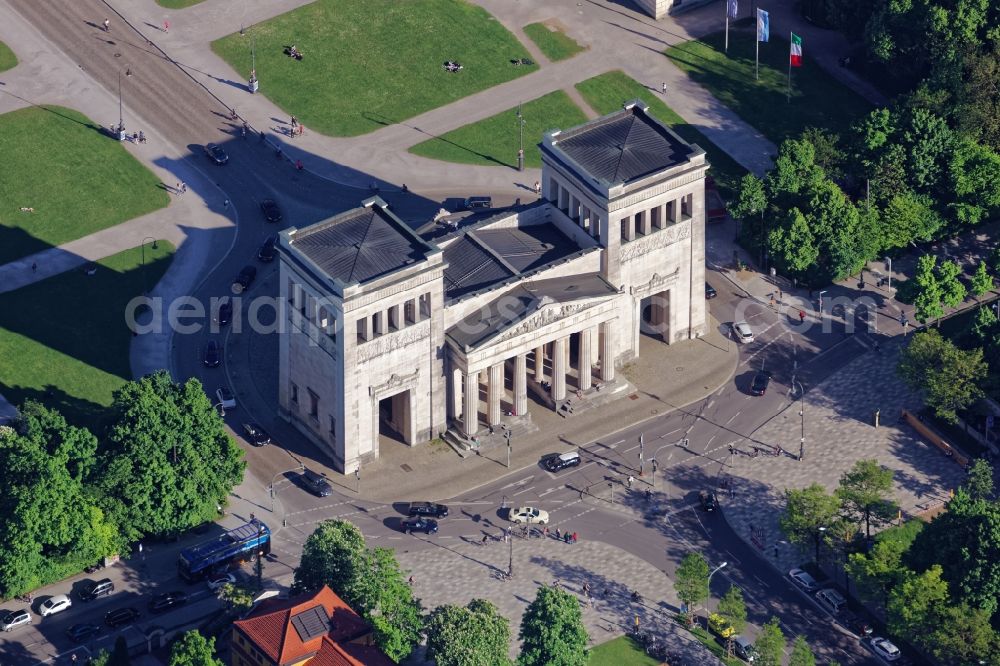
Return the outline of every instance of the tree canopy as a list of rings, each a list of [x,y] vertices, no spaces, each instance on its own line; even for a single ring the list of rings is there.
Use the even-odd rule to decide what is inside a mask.
[[[508,656],[511,633],[508,621],[491,602],[481,599],[474,599],[464,607],[450,605],[440,606],[431,613],[426,624],[428,655],[439,666],[509,666],[511,662]]]
[[[781,666],[783,662],[783,653],[786,643],[786,639],[780,625],[780,619],[772,616],[768,622],[761,627],[761,631],[754,644],[758,654],[754,662],[754,666]]]
[[[842,475],[836,494],[840,498],[847,513],[858,523],[865,524],[866,536],[871,537],[871,524],[883,524],[895,517],[897,510],[895,503],[889,498],[893,485],[893,473],[891,469],[884,468],[874,459],[857,461],[853,467]]]
[[[224,666],[223,662],[215,656],[215,638],[207,638],[196,630],[191,630],[184,633],[180,639],[174,643],[170,655],[169,666]]]
[[[579,601],[575,597],[556,587],[541,586],[538,590],[536,597],[527,607],[523,616],[519,636],[522,642],[522,650],[517,660],[518,666],[585,666],[590,658],[586,647],[588,636],[583,624]]]
[[[837,518],[841,509],[841,499],[836,495],[828,493],[823,486],[815,483],[802,489],[785,489],[786,507],[779,521],[782,530],[791,543],[813,545],[818,552],[822,532],[833,524]]]
[[[953,423],[957,422],[957,412],[967,407],[984,394],[980,385],[986,377],[988,369],[981,348],[968,351],[960,349],[951,341],[944,338],[935,330],[927,330],[914,335],[909,345],[902,351],[897,370],[906,383],[923,394],[924,400],[940,419]]]
[[[679,598],[688,608],[689,618],[693,611],[693,607],[709,597],[709,567],[703,556],[696,552],[689,552],[682,560],[675,572],[674,586]]]

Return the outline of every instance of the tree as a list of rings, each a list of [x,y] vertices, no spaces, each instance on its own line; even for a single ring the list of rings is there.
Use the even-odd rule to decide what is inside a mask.
[[[816,662],[814,654],[802,635],[798,635],[794,641],[788,666],[815,666]]]
[[[991,498],[994,490],[993,473],[993,468],[987,460],[980,458],[972,462],[967,471],[968,475],[962,486],[972,499],[980,499],[987,500]]]
[[[361,569],[365,544],[364,538],[361,532],[354,524],[344,520],[330,519],[319,524],[306,540],[299,566],[295,570],[293,583],[291,588],[293,595],[317,590],[325,584],[350,604]]]
[[[889,197],[882,211],[882,233],[883,249],[904,248],[914,241],[930,241],[943,225],[943,220],[934,208],[934,200],[927,195],[922,195],[909,191],[903,191]]]
[[[980,341],[986,341],[991,339],[995,328],[998,322],[997,318],[991,307],[978,307],[975,316],[970,327],[971,333]]]
[[[245,465],[241,450],[225,432],[225,423],[213,407],[200,382],[192,378],[183,384],[174,383],[164,370],[125,385],[115,392],[112,408],[115,416],[105,442],[100,480],[108,511],[130,542],[148,534],[166,534],[189,528],[217,516],[217,507],[242,479]]]
[[[732,656],[732,637],[739,634],[745,629],[747,622],[747,610],[741,589],[732,584],[729,589],[719,602],[716,611],[733,631],[726,637],[727,655]]]
[[[754,646],[758,654],[754,662],[754,666],[781,666],[786,640],[781,628],[779,619],[772,616],[768,622],[763,625]]]
[[[939,615],[948,601],[948,585],[941,577],[942,569],[940,565],[935,564],[921,574],[912,574],[890,592],[887,608],[887,626],[890,632],[921,644],[921,638],[927,635],[937,623]]]
[[[949,261],[939,265],[938,270],[938,284],[940,285],[942,296],[942,303],[951,308],[956,308],[963,302],[967,294],[967,289],[959,279],[962,273],[962,268],[958,263]]]
[[[970,281],[970,290],[977,300],[993,289],[994,285],[993,277],[989,273],[985,261],[980,261],[975,272]]]
[[[941,305],[943,297],[942,289],[935,270],[937,258],[932,255],[921,255],[918,260],[917,271],[914,277],[916,288],[916,295],[914,299],[915,316],[919,322],[925,323],[930,319],[938,319],[945,313]]]
[[[226,604],[227,609],[235,610],[241,612],[249,609],[253,604],[255,593],[249,587],[227,583],[223,585],[218,597]]]
[[[171,649],[169,666],[224,666],[223,662],[215,656],[215,638],[207,638],[196,630],[189,630],[183,634],[180,640],[176,641]]]
[[[901,142],[907,150],[907,167],[911,180],[919,191],[932,191],[937,183],[941,173],[946,173],[945,161],[951,149],[954,137],[945,120],[928,109],[916,108],[903,113],[905,126],[900,136]]]
[[[580,604],[575,597],[558,588],[544,586],[539,588],[534,600],[526,609],[522,620],[519,636],[522,642],[522,651],[517,660],[518,666],[585,666],[590,658],[587,649],[588,635],[583,625]]]
[[[788,211],[784,220],[769,233],[767,241],[772,255],[778,264],[788,270],[800,273],[815,265],[819,255],[819,251],[815,244],[815,240],[804,215],[797,208],[793,207]]]
[[[826,175],[834,181],[840,181],[844,179],[844,172],[843,168],[847,160],[847,155],[840,146],[840,137],[835,133],[815,127],[807,127],[802,133],[800,138],[812,144],[814,151],[814,161],[816,165],[823,169]]]
[[[868,552],[850,553],[846,567],[846,573],[856,581],[860,596],[869,600],[878,600],[885,606],[888,602],[888,593],[910,573],[903,564],[903,558],[924,525],[922,521],[914,520],[897,527],[892,527],[877,534],[874,546]]]
[[[987,217],[991,211],[1000,207],[1000,156],[992,149],[967,137],[957,145],[952,154],[949,167],[950,187],[954,200],[951,207],[958,222],[968,225],[977,224]]]
[[[858,460],[852,469],[842,475],[836,492],[848,514],[852,516],[856,522],[864,522],[867,537],[871,537],[871,523],[880,524],[887,522],[897,514],[896,506],[888,497],[893,485],[893,471],[879,465],[877,460]]]
[[[107,666],[130,666],[131,662],[126,641],[124,637],[120,635],[115,640],[114,647],[107,661]]]
[[[943,663],[965,666],[975,666],[985,664],[992,666],[1000,666],[1000,637],[990,624],[990,615],[985,611],[963,605],[944,608],[939,615],[936,625],[922,642],[931,653]]]
[[[902,351],[897,371],[907,384],[921,392],[927,405],[933,409],[937,417],[952,423],[957,423],[957,411],[966,408],[983,395],[981,384],[989,372],[981,348],[967,351],[959,349],[950,341],[945,339],[935,330],[927,330],[915,335],[909,345]]]
[[[815,483],[801,490],[785,489],[786,506],[779,523],[783,532],[791,542],[801,545],[813,542],[815,549],[815,561],[819,562],[819,547],[823,531],[835,521],[841,508],[841,501],[839,497],[828,493],[823,486]]]
[[[510,639],[510,629],[508,621],[491,602],[481,599],[474,599],[465,607],[450,605],[440,606],[431,613],[426,624],[428,656],[439,666],[507,666],[511,663],[508,654]]]
[[[372,625],[375,644],[398,663],[408,657],[420,639],[423,622],[421,604],[412,596],[412,589],[407,582],[391,549],[377,547],[367,550],[362,555],[357,577],[346,600]]]
[[[682,560],[675,572],[674,586],[679,598],[687,607],[687,617],[690,624],[694,614],[694,606],[705,600],[709,597],[709,568],[707,562],[699,553],[689,552]]]
[[[747,173],[740,181],[738,197],[730,212],[735,219],[744,220],[751,216],[760,215],[767,205],[767,199],[765,194],[763,181],[752,174]]]

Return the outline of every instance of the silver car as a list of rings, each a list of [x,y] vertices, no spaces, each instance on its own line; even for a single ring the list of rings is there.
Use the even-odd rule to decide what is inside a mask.
[[[52,596],[40,605],[39,610],[39,614],[44,617],[61,612],[71,607],[72,603],[69,597],[64,594]]]
[[[11,631],[18,627],[31,624],[31,613],[26,609],[22,609],[5,614],[0,621],[0,629],[4,632]]]
[[[745,321],[738,321],[740,322],[735,322],[731,325],[732,335],[739,343],[746,344],[754,342],[754,334],[749,324]]]
[[[532,507],[519,507],[511,510],[509,516],[510,521],[517,524],[523,523],[528,524],[547,524],[549,520],[548,512]]]

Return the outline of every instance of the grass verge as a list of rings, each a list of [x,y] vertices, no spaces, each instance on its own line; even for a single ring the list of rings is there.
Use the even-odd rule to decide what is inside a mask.
[[[165,8],[172,9],[180,9],[199,4],[205,0],[155,0],[157,4]]]
[[[294,114],[309,129],[333,136],[357,136],[396,123],[536,70],[538,65],[514,66],[511,60],[529,57],[527,51],[502,24],[481,8],[463,0],[320,0],[253,26],[243,37],[238,32],[213,42],[212,48],[245,79],[249,76],[251,44],[255,44],[260,91],[289,114]],[[285,55],[285,49],[293,44],[305,55],[301,61]],[[454,74],[443,69],[444,61],[459,62],[464,68]]]
[[[516,113],[517,106],[493,116],[457,129],[411,147],[409,152],[429,158],[460,163],[491,166],[501,165],[516,168],[519,139]],[[524,119],[525,153],[525,162],[528,167],[541,167],[540,152],[536,144],[544,131],[555,128],[565,129],[586,122],[586,116],[564,91],[558,90],[522,105],[522,115]]]
[[[7,45],[0,41],[0,72],[6,71],[15,67],[18,63],[16,56],[12,50]]]
[[[666,51],[666,56],[696,82],[705,87],[718,100],[777,144],[787,138],[792,138],[810,125],[843,134],[853,122],[872,109],[868,102],[832,77],[809,57],[809,42],[805,39],[803,67],[792,69],[791,98],[788,97],[788,72],[789,42],[773,35],[770,42],[760,44],[760,79],[755,81],[755,34],[752,27],[741,23],[742,28],[730,31],[728,56],[723,50],[724,33],[720,32],[672,47]]]
[[[523,29],[526,35],[533,41],[549,60],[554,62],[567,59],[586,49],[557,28],[548,26],[543,22],[526,25]]]
[[[133,248],[102,260],[96,273],[90,277],[80,270],[70,271],[0,296],[0,394],[17,406],[30,397],[58,409],[73,423],[95,428],[100,425],[105,409],[112,401],[112,393],[131,377],[128,351],[133,336],[126,326],[124,311],[129,300],[156,284],[169,266],[175,248],[167,242],[159,240],[155,251],[148,242],[145,247],[145,267],[142,248]]]
[[[0,163],[0,205],[0,264],[77,239],[169,205],[169,196],[154,175],[117,143],[98,131],[99,127],[88,118],[72,110],[59,107],[31,107],[0,115],[0,153],[5,157]],[[32,208],[35,212],[21,212],[21,207]]]
[[[587,666],[657,666],[661,663],[649,657],[637,643],[630,636],[621,636],[614,639],[593,647],[590,652],[590,658]]]
[[[721,195],[726,202],[735,200],[739,181],[748,171],[665,104],[658,95],[617,69],[581,82],[575,86],[589,105],[599,114],[606,114],[620,109],[624,102],[639,98],[648,105],[652,114],[670,127],[686,141],[697,144],[705,150],[711,166],[709,173],[715,180]]]

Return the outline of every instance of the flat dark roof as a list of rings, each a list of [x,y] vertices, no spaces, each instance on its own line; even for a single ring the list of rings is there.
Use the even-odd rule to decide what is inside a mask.
[[[445,292],[448,298],[454,298],[483,289],[512,277],[514,273],[501,263],[490,253],[466,235],[447,246],[443,252],[443,258],[447,265],[444,271]]]
[[[293,232],[288,244],[330,276],[346,284],[367,282],[424,259],[433,248],[418,237],[376,200],[360,208],[351,210],[324,221]]]
[[[555,134],[551,139],[551,147],[556,154],[561,153],[592,177],[610,185],[627,183],[659,171],[685,163],[695,149],[646,112],[644,104],[630,104],[622,110]]]

